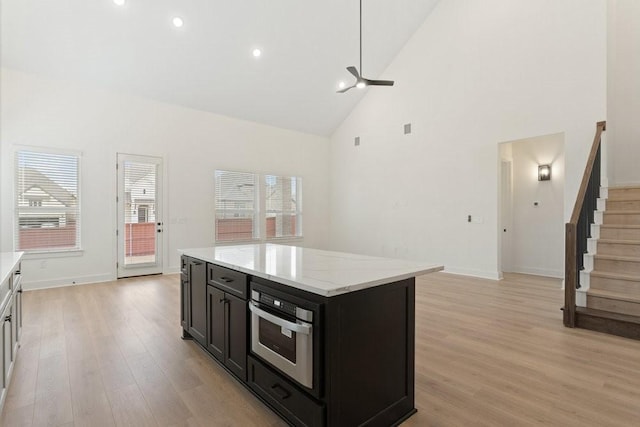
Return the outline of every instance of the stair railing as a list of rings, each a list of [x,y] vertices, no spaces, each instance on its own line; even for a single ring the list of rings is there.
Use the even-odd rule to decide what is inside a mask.
[[[594,221],[594,213],[597,208],[597,202],[601,181],[601,137],[606,128],[606,121],[597,122],[597,129],[572,214],[570,219],[565,228],[565,302],[563,310],[563,322],[566,327],[575,327],[576,299],[576,289],[580,289],[579,276],[580,271],[584,269],[584,255],[587,251],[587,242],[591,235],[591,225]]]

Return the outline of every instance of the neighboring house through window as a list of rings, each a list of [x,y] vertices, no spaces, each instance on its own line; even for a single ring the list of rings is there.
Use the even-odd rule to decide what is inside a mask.
[[[295,177],[286,177],[270,175],[265,175],[265,182],[266,222],[266,238],[272,238],[301,236],[301,178]]]
[[[48,150],[40,152],[36,149],[25,149],[16,151],[16,189],[15,248],[19,251],[51,251],[80,249],[79,169],[80,163],[79,155],[53,152]]]
[[[216,170],[215,175],[215,192],[216,214],[215,226],[216,234],[215,238],[216,242],[227,242],[276,238],[302,237],[301,178],[295,177],[264,175],[264,185],[260,187],[265,191],[259,191],[260,175],[252,173]]]
[[[259,228],[257,223],[258,175],[251,173],[215,170],[215,194],[216,212],[215,219],[216,241],[221,242],[227,241],[250,240],[259,238]]]

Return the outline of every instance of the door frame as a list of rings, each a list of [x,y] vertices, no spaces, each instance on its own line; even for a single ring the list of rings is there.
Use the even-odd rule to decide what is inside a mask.
[[[513,231],[513,160],[501,159],[500,164],[500,176],[499,174],[500,190],[499,219],[499,243],[500,247],[499,272],[500,275],[505,272],[511,272],[513,269],[512,255],[513,243],[512,245]]]
[[[163,273],[165,256],[164,251],[164,200],[166,192],[164,178],[164,161],[162,157],[146,155],[136,155],[117,152],[116,157],[116,211],[115,215],[116,227],[116,278],[122,278]],[[125,266],[123,249],[124,247],[124,211],[121,207],[125,201],[124,194],[124,185],[121,189],[120,186],[124,179],[124,168],[123,166],[125,161],[156,164],[156,196],[155,206],[156,216],[155,220],[156,238],[156,260],[152,263],[143,263],[132,266]]]

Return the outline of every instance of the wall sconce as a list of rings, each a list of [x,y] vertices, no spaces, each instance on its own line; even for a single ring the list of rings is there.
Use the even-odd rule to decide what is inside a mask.
[[[538,170],[538,181],[544,181],[551,180],[551,165],[539,165]]]

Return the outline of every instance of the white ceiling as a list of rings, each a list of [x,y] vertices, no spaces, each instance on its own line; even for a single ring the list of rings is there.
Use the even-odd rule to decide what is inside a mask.
[[[358,0],[126,0],[125,7],[118,7],[110,0],[1,0],[1,66],[54,77],[74,80],[171,103],[248,120],[320,135],[330,135],[351,111],[367,90],[394,90],[390,88],[353,89],[345,94],[335,94],[339,80],[353,84],[353,78],[344,68],[350,65],[358,66]],[[382,73],[409,38],[424,21],[438,0],[363,0],[363,74],[369,78],[395,78]],[[172,27],[171,18],[177,15],[185,20],[182,28]],[[264,51],[258,60],[251,55],[256,46]]]

